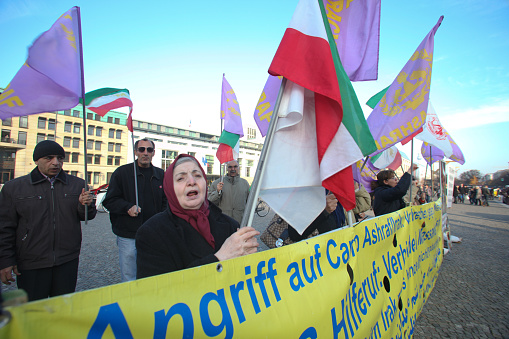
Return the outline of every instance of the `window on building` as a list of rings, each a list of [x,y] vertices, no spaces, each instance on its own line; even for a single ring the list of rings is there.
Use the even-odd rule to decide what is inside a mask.
[[[146,128],[151,129],[152,129],[152,124],[150,123],[149,122],[147,126],[149,126]]]
[[[207,165],[207,174],[212,174],[214,162],[214,156],[212,155],[206,155]]]
[[[2,122],[2,126],[12,126],[12,118],[5,118],[7,119],[3,119]]]
[[[115,152],[121,152],[121,144],[117,143],[116,145],[115,143]]]
[[[27,133],[28,132],[24,132],[20,131],[18,133],[18,144],[25,145],[26,145]]]
[[[74,163],[78,163],[79,161],[79,153],[72,153],[71,158],[71,162]]]
[[[72,130],[72,123],[67,121],[66,121],[64,125],[64,132],[69,132],[69,134]]]
[[[108,151],[113,152],[114,148],[114,146],[115,144],[110,142],[109,144],[108,142]]]
[[[44,140],[45,140],[45,134],[39,133],[37,135],[36,143],[38,143]]]
[[[109,123],[113,123],[113,117],[107,117],[107,122]]]
[[[69,162],[70,156],[70,152],[65,152],[65,157],[63,161],[64,162]]]
[[[53,134],[48,134],[46,138],[48,140],[56,141],[55,140],[55,135]]]
[[[96,136],[101,137],[102,135],[102,127],[98,127],[100,126],[96,127]]]
[[[249,167],[253,167],[254,163],[254,161],[252,160],[247,160],[247,166]]]
[[[39,117],[38,120],[38,128],[41,129],[45,129],[46,127],[46,123],[47,119],[42,117]]]
[[[81,124],[79,123],[74,123],[73,133],[80,133]]]
[[[165,127],[165,132],[168,133],[173,133],[173,128],[167,127]]]
[[[73,117],[79,117],[80,115],[80,111],[78,110],[73,110]]]
[[[28,116],[23,116],[19,117],[19,127],[22,128],[28,128]]]
[[[112,156],[108,156],[107,161],[107,165],[113,165],[113,161],[114,157]]]
[[[97,121],[101,121],[101,116],[97,114],[95,114],[95,120]]]
[[[239,165],[240,166],[241,166],[243,158],[242,160],[242,158],[238,158],[237,161]]]
[[[115,130],[113,129],[109,129],[109,138],[114,138],[115,136]]]
[[[120,165],[120,157],[115,157],[115,165],[118,166]]]
[[[66,147],[70,147],[71,145],[71,138],[69,137],[64,137],[63,140],[63,146]]]
[[[93,113],[87,113],[87,119],[89,120],[93,120]]]
[[[93,147],[94,141],[92,140],[87,140],[87,149],[91,149],[89,150],[93,149]]]
[[[71,175],[72,175],[77,177],[78,175],[78,171],[71,171]]]
[[[89,154],[87,154],[87,164],[92,164],[93,160],[93,155]]]
[[[196,152],[188,152],[188,154],[194,157],[196,157]],[[200,160],[199,158],[198,160]]]
[[[159,131],[160,133],[161,129],[161,125],[157,125],[156,127],[157,131]]]
[[[48,129],[51,130],[56,130],[56,124],[55,119],[49,119],[48,122]]]
[[[69,116],[71,116],[71,110],[64,110],[64,115]]]
[[[122,130],[116,130],[116,139],[121,139],[122,137]]]
[[[100,173],[98,172],[94,172],[94,185],[95,185],[99,184],[100,180]]]
[[[250,170],[251,172],[251,168],[249,167],[248,167],[246,169],[246,177],[251,177]]]
[[[114,118],[114,123],[116,124],[120,124],[120,119],[118,118]]]
[[[180,135],[186,135],[186,131],[184,130],[180,130],[179,128],[178,133]]]
[[[95,150],[101,150],[101,146],[102,142],[100,141],[95,141]]]
[[[93,137],[94,133],[95,126],[89,125],[88,128],[88,135],[92,135]]]
[[[100,164],[101,156],[102,155],[95,155],[94,158],[94,164],[98,164],[98,165]]]
[[[11,131],[10,130],[6,130],[2,129],[1,134],[1,138],[0,140],[3,142],[10,142],[11,135]]]
[[[73,138],[73,140],[72,147],[75,148],[79,148],[80,146],[80,139],[78,138]]]
[[[247,128],[247,138],[248,140],[255,139],[256,137],[256,129],[252,128]]]
[[[87,182],[90,186],[92,182],[92,174],[93,173],[89,172],[87,174]]]

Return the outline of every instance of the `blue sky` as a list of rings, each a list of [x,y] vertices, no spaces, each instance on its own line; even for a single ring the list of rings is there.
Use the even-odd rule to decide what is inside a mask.
[[[6,86],[24,62],[28,47],[37,36],[49,28],[58,17],[75,4],[81,8],[86,91],[107,87],[129,88],[134,105],[134,119],[187,128],[205,132],[220,134],[219,114],[221,82],[223,72],[237,94],[245,126],[254,124],[252,115],[267,76],[267,70],[299,0],[215,1],[167,1],[30,0],[0,0],[0,26],[2,50],[0,54],[0,87]],[[419,44],[441,15],[446,16],[435,37],[434,59],[430,97],[440,120],[464,153],[466,162],[459,170],[478,169],[485,174],[508,168],[509,154],[508,140],[509,118],[509,0],[479,1],[461,0],[397,1],[382,0],[379,76],[377,81],[353,84],[367,117],[371,110],[363,104],[374,94],[391,83]],[[416,141],[414,154],[420,150],[420,142]],[[410,151],[407,146],[403,151],[410,156]]]

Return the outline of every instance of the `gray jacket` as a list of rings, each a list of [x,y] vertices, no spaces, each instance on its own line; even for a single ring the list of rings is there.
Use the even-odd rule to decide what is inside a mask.
[[[250,187],[248,182],[244,179],[238,176],[232,177],[228,176],[224,176],[224,185],[220,195],[217,189],[217,185],[220,181],[220,178],[214,181],[209,188],[208,199],[222,210],[223,213],[231,217],[240,223],[243,216],[245,207],[249,194]]]

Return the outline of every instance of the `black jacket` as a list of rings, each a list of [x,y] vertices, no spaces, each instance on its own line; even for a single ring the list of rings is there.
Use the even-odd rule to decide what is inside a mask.
[[[234,219],[222,213],[220,208],[209,202],[210,213],[208,218],[212,235],[215,241],[215,248],[212,248],[202,235],[184,220],[172,214],[169,208],[162,212],[155,215],[140,228],[136,236],[137,260],[137,279],[198,266],[219,261],[214,254],[218,251],[228,237],[236,231],[239,225]]]
[[[138,228],[142,225],[143,219],[144,204],[153,204],[156,208],[157,213],[163,211],[167,206],[167,199],[164,193],[163,186],[164,171],[160,168],[151,165],[153,172],[150,180],[152,189],[152,201],[142,201],[143,195],[140,193],[144,191],[145,181],[143,175],[139,170],[139,166],[136,166],[137,176],[138,198],[142,212],[136,217],[129,216],[127,212],[130,208],[136,205],[136,195],[134,183],[134,169],[133,162],[119,167],[114,172],[110,180],[107,192],[102,204],[110,213],[110,220],[112,225],[112,229],[114,234],[121,237],[134,239]]]
[[[401,178],[398,183],[395,187],[391,187],[387,185],[382,185],[374,189],[374,199],[373,208],[375,216],[379,216],[385,214],[394,212],[406,206],[403,198],[408,190],[411,182],[411,176],[409,173],[405,173]]]
[[[22,270],[27,270],[45,268],[63,264],[79,257],[82,236],[80,220],[85,220],[85,206],[79,202],[79,196],[85,186],[84,180],[67,174],[63,171],[58,174],[52,186],[50,182],[36,168],[29,174],[12,180],[6,183],[0,193],[0,269],[16,265]],[[88,220],[94,219],[96,213],[95,204],[91,204],[88,208]]]

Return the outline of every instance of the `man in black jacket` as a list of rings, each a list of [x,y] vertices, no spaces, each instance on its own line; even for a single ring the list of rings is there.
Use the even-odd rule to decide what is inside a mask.
[[[66,174],[62,169],[65,153],[63,148],[54,141],[46,140],[37,144],[34,150],[33,159],[37,166],[30,174],[14,179],[6,183],[0,193],[0,280],[8,285],[16,279],[18,288],[23,289],[27,292],[30,301],[74,292],[76,287],[81,241],[81,227],[80,220],[85,220],[85,205],[88,205],[88,220],[93,219],[96,214],[95,204],[89,191],[85,191],[85,180]]]
[[[135,238],[138,228],[151,217],[167,208],[167,200],[163,190],[163,183],[164,171],[160,168],[153,166],[151,162],[155,151],[155,146],[153,142],[147,139],[141,139],[136,142],[134,147],[137,158],[135,162],[121,166],[115,170],[111,178],[103,205],[110,213],[110,218],[113,232],[117,237],[117,244],[119,248],[119,258],[122,282],[136,280],[136,253]],[[136,166],[136,187],[134,172]]]

